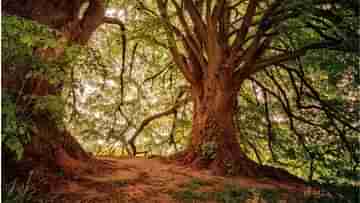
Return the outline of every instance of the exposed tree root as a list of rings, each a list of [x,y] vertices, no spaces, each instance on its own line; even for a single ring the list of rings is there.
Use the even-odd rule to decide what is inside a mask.
[[[285,170],[280,168],[276,168],[271,166],[261,165],[250,159],[243,154],[237,155],[233,154],[224,158],[218,156],[214,159],[207,159],[199,155],[192,150],[188,150],[177,154],[172,157],[176,161],[180,162],[180,164],[187,165],[194,168],[203,169],[209,169],[214,175],[229,176],[244,176],[254,178],[268,178],[280,181],[304,184],[305,182],[304,180],[296,176],[291,174]]]

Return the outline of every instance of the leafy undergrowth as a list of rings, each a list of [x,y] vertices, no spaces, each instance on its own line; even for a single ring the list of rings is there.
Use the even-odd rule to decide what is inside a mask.
[[[271,189],[243,188],[236,185],[226,185],[221,190],[208,192],[201,191],[201,185],[191,182],[182,190],[174,192],[173,196],[177,201],[186,203],[197,202],[208,202],[231,203],[248,202],[277,203],[284,202],[295,203],[299,202],[308,203],[355,203],[359,202],[359,189],[352,187],[338,188],[339,190],[335,191],[334,189],[326,190],[328,192],[321,194],[312,194],[308,195],[300,193],[292,193],[286,190],[280,189]]]
[[[343,202],[348,203],[357,202],[357,193],[351,188],[347,188],[348,193],[343,192],[342,195],[331,192],[322,192],[317,188],[286,182],[279,182],[274,180],[264,179],[261,180],[242,177],[223,177],[211,175],[209,171],[205,170],[199,171],[159,159],[148,159],[140,158],[128,159],[100,158],[92,165],[100,169],[95,173],[80,174],[75,177],[68,177],[60,172],[52,175],[53,177],[47,179],[48,183],[43,182],[39,184],[47,185],[47,191],[38,191],[33,194],[33,202],[105,202],[164,203],[186,203],[190,202],[223,203],[253,202],[260,203],[289,203],[296,202],[313,203],[328,202],[333,203]],[[41,185],[37,185],[36,188],[41,188]],[[34,177],[34,185],[36,181],[36,177]]]

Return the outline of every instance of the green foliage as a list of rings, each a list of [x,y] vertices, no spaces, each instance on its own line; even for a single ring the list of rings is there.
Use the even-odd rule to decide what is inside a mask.
[[[2,139],[4,139],[8,136],[12,136],[16,135],[17,124],[16,119],[16,104],[14,103],[14,99],[9,94],[3,93],[2,96],[2,132],[3,134]]]
[[[2,64],[10,65],[21,64],[31,64],[32,68],[38,70],[44,68],[44,64],[41,62],[40,58],[34,55],[34,48],[53,48],[56,44],[55,31],[51,31],[48,27],[44,26],[32,21],[17,17],[13,16],[3,16],[1,24],[2,24]]]
[[[64,81],[67,73],[68,68],[87,60],[87,56],[82,60],[77,60],[80,54],[83,54],[84,49],[77,45],[73,45],[59,44],[60,38],[62,37],[60,33],[34,21],[14,16],[2,16],[2,65],[10,70],[14,69],[15,70],[25,68],[29,71],[26,79],[33,77],[42,76],[46,75],[46,80],[51,84],[58,84]],[[64,49],[64,53],[55,60],[50,59],[46,60],[40,56],[42,51],[53,51],[56,49]]]
[[[126,54],[125,69],[123,75],[123,84],[121,83],[120,76],[123,62],[121,57],[122,44],[118,42],[121,34],[117,26],[104,25],[105,31],[101,30],[94,35],[98,44],[89,50],[90,58],[94,58],[93,65],[89,66],[85,63],[77,65],[74,74],[75,85],[65,87],[65,94],[73,96],[71,90],[75,89],[76,103],[78,107],[75,112],[72,98],[66,101],[71,104],[66,107],[68,123],[68,127],[78,134],[81,142],[87,150],[92,151],[102,148],[104,152],[114,152],[115,148],[117,154],[123,154],[127,145],[126,139],[132,136],[143,120],[154,113],[166,110],[174,103],[177,92],[184,83],[177,70],[171,62],[167,52],[163,49],[147,42],[141,34],[150,34],[132,27],[132,22],[140,19],[128,17],[132,20],[127,27],[128,45]],[[169,136],[173,121],[173,114],[153,121],[142,131],[138,139],[137,146],[138,151],[146,151],[151,149],[154,154],[167,154],[175,148],[169,144]],[[181,149],[187,142],[187,135],[191,126],[190,115],[183,107],[179,111],[176,122],[176,128],[173,134],[177,144],[177,150]],[[134,60],[132,62],[132,50],[137,43],[139,43]],[[121,92],[122,84],[124,89],[124,96]],[[156,33],[156,29],[147,29]],[[133,68],[129,67],[133,62]]]
[[[326,86],[333,86],[341,80],[345,71],[349,71],[350,69],[350,73],[354,78],[353,82],[354,88],[360,84],[357,78],[359,73],[357,69],[358,65],[359,57],[356,53],[348,53],[344,54],[344,53],[340,51],[328,50],[320,50],[318,51],[314,51],[310,54],[306,55],[302,60],[305,68],[314,70],[318,69],[319,70],[324,70],[323,74],[325,75]]]
[[[35,103],[33,110],[33,111],[38,112],[47,112],[51,115],[52,119],[60,123],[57,124],[61,124],[64,114],[65,103],[64,99],[60,96],[54,95],[48,95],[46,96],[33,96]]]
[[[322,189],[321,190],[320,195],[314,195],[308,196],[306,197],[304,202],[307,203],[339,203],[337,202],[346,203],[358,203],[360,200],[360,190],[359,186],[346,184],[337,185],[333,184],[316,184],[315,186]]]
[[[13,16],[2,16],[2,65],[9,80],[16,80],[17,85],[22,85],[21,89],[2,89],[2,143],[8,149],[16,155],[16,159],[21,159],[24,151],[23,145],[30,141],[30,136],[31,118],[34,113],[47,113],[53,120],[57,122],[58,127],[63,127],[63,119],[64,115],[65,101],[62,95],[57,94],[42,96],[37,96],[33,94],[34,86],[29,87],[32,80],[37,81],[40,77],[48,88],[56,91],[62,88],[56,89],[59,84],[63,85],[69,82],[68,75],[68,68],[88,60],[87,56],[80,60],[75,59],[85,51],[78,46],[72,45],[73,46],[61,45],[64,50],[64,54],[55,60],[46,60],[40,56],[42,51],[47,49],[50,51],[54,48],[59,48],[59,44],[58,40],[61,36],[56,31],[38,23],[27,19]]]
[[[13,16],[2,16],[2,65],[6,71],[17,73],[9,75],[10,79],[18,79],[22,77],[23,81],[15,81],[24,86],[17,93],[12,89],[3,90],[2,101],[2,118],[3,116],[2,127],[3,133],[2,142],[8,148],[16,154],[17,159],[21,158],[23,151],[23,144],[26,144],[30,139],[30,135],[29,131],[31,119],[31,114],[35,111],[48,111],[55,117],[57,121],[61,121],[63,116],[64,102],[60,97],[54,95],[39,97],[32,95],[25,95],[23,90],[30,80],[34,78],[43,78],[51,85],[59,84],[64,80],[65,74],[64,69],[74,58],[80,50],[75,46],[65,49],[65,56],[55,61],[44,61],[35,51],[40,49],[55,48],[57,44],[57,33],[46,26],[40,24],[29,20]],[[19,107],[17,103],[22,103]],[[35,109],[30,109],[34,105]],[[26,71],[26,75],[22,72]]]
[[[16,111],[16,107],[14,95],[9,94],[3,91],[2,96],[2,136],[1,140],[4,145],[9,149],[16,154],[16,159],[21,159],[23,154],[24,148],[23,150],[23,145],[30,141],[30,134],[29,130],[30,126],[28,121],[18,118]]]
[[[284,190],[272,189],[260,189],[242,188],[236,185],[228,184],[229,185],[225,185],[223,190],[214,192],[212,195],[217,201],[217,202],[226,203],[232,203],[252,201],[258,201],[263,200],[260,202],[273,203],[277,203],[281,202],[281,198],[280,197],[282,193],[286,193],[288,192]]]
[[[300,61],[286,64],[304,76],[290,75],[284,70],[269,71],[280,85],[275,84],[267,75],[259,72],[254,78],[275,94],[268,93],[270,118],[272,125],[270,131],[265,116],[263,89],[256,85],[244,82],[239,100],[239,111],[236,120],[241,129],[241,144],[244,151],[254,159],[260,158],[263,163],[286,168],[305,178],[313,172],[313,180],[320,180],[326,182],[347,182],[356,180],[359,169],[353,170],[356,161],[351,157],[340,136],[344,135],[355,152],[351,152],[359,157],[358,131],[349,128],[343,121],[358,128],[359,101],[356,88],[360,80],[357,63],[359,58],[356,53],[343,54],[342,50],[353,50],[357,43],[348,44],[356,41],[357,22],[352,18],[351,7],[344,1],[340,1],[330,11],[337,15],[319,16],[319,7],[314,5],[314,0],[295,1],[289,0],[284,3],[283,9],[288,11],[291,16],[288,20],[279,23],[279,39],[275,35],[273,46],[282,50],[294,50],[322,40],[321,34],[314,29],[308,27],[308,22],[323,29],[324,34],[341,40],[344,44],[336,50],[325,49],[311,51],[306,56],[301,58],[301,68],[296,66]],[[105,25],[95,35],[95,48],[82,49],[75,46],[67,47],[61,60],[54,62],[43,62],[33,53],[37,48],[56,47],[56,32],[34,22],[15,17],[7,16],[3,17],[3,53],[2,62],[9,66],[20,64],[31,64],[34,75],[39,74],[46,75],[51,83],[55,84],[60,81],[64,81],[65,102],[60,97],[50,96],[35,98],[35,110],[52,112],[56,120],[61,120],[65,110],[69,128],[81,137],[81,141],[90,149],[107,146],[111,149],[127,147],[126,139],[130,137],[145,117],[164,110],[174,103],[174,98],[181,86],[187,86],[167,51],[169,44],[165,33],[164,24],[156,14],[156,3],[147,1],[110,1],[110,5],[126,10],[126,30],[128,49],[126,53],[120,53],[124,48],[120,40],[123,33],[117,26]],[[168,116],[148,125],[142,132],[137,143],[138,149],[149,149],[156,153],[169,153],[169,130],[173,122]],[[178,116],[175,120],[176,128],[173,134],[178,145],[185,146],[190,134],[191,122],[191,108],[186,106],[178,110]],[[215,155],[216,145],[210,142],[203,145],[200,150],[205,158],[213,159]],[[6,134],[14,134],[12,129],[22,129],[10,121],[6,121]],[[10,136],[9,142],[13,149],[20,149],[17,143],[21,142],[17,136]],[[321,101],[317,100],[311,89],[307,88],[304,81],[310,83],[319,94]],[[8,118],[17,117],[15,111],[7,110]],[[131,51],[139,44],[132,61]],[[223,192],[224,199],[232,197],[230,193]],[[120,71],[124,71],[123,85],[120,79]],[[155,13],[142,10],[145,5]],[[174,9],[169,9],[172,23]],[[126,55],[126,62],[121,58],[122,54]],[[289,119],[289,110],[294,118]],[[125,89],[124,95],[120,92],[121,88]],[[9,109],[17,108],[7,104]],[[121,70],[124,62],[126,70]],[[320,110],[310,107],[319,106]],[[259,21],[257,15],[253,21]],[[349,24],[352,29],[345,29]],[[274,196],[271,192],[266,194]],[[191,191],[186,194],[192,195]]]
[[[190,183],[184,186],[185,189],[174,193],[173,196],[176,199],[181,200],[187,202],[202,201],[206,202],[208,200],[215,200],[220,203],[232,203],[245,202],[253,200],[260,199],[267,203],[279,203],[281,199],[279,195],[288,191],[269,189],[256,189],[242,188],[236,185],[230,184],[225,185],[223,189],[218,191],[206,192],[200,192],[195,190],[200,189],[202,185],[195,184],[198,182],[191,181]],[[301,200],[300,198],[297,200]]]
[[[202,192],[198,191],[202,187],[192,181],[185,185],[183,190],[173,193],[173,198],[186,202],[192,202],[196,201],[203,202],[207,202],[207,200],[215,200],[220,203],[233,203],[255,201],[269,203],[292,202],[315,203],[338,203],[336,202],[353,203],[358,202],[359,187],[347,185],[338,186],[332,185],[320,185],[321,190],[320,194],[309,194],[295,193],[281,189],[262,189],[242,188],[237,185],[231,184],[226,184],[222,190],[209,192]]]
[[[354,112],[359,103],[358,90],[353,84],[352,69],[350,59],[338,52],[325,50],[323,51],[328,54],[332,52],[333,56],[329,56],[329,61],[338,60],[338,63],[342,62],[347,68],[337,70],[336,79],[332,80],[330,70],[332,69],[320,68],[320,63],[326,63],[327,57],[311,61],[303,60],[301,66],[291,65],[292,68],[303,74],[296,74],[280,69],[267,71],[267,73],[260,73],[255,77],[265,89],[254,82],[245,84],[241,93],[240,102],[241,113],[238,114],[238,122],[240,127],[245,126],[241,131],[241,140],[248,140],[242,143],[242,147],[253,159],[258,160],[258,155],[262,162],[284,168],[305,179],[333,183],[343,183],[356,182],[356,176],[359,172],[355,158],[359,148],[355,137],[359,137],[359,131],[344,126],[353,126],[358,129],[357,122],[359,118]],[[269,123],[266,117],[264,94],[263,90],[266,90],[271,129],[269,131]],[[343,137],[354,147],[344,149]],[[314,52],[308,56],[314,57],[321,52]],[[340,118],[346,118],[346,122],[339,122]],[[310,85],[305,87],[304,82]],[[315,106],[320,106],[319,110]],[[269,76],[273,76],[272,80]]]

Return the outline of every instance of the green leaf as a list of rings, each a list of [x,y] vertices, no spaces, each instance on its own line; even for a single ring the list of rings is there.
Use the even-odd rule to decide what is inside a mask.
[[[20,38],[20,42],[21,42],[28,46],[33,46],[34,44],[34,42],[31,36],[29,35],[25,35]]]
[[[19,137],[14,136],[10,136],[10,138],[9,136],[7,140],[6,138],[5,144],[10,150],[15,152],[18,160],[20,160],[22,158],[23,152],[24,151],[23,146],[19,139],[17,138]]]

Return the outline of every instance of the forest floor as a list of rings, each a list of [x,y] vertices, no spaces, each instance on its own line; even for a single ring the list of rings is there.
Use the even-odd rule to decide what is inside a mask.
[[[303,185],[286,182],[281,182],[268,179],[252,179],[244,177],[224,177],[211,175],[209,170],[198,170],[184,166],[158,158],[149,159],[143,158],[120,158],[98,157],[96,163],[101,166],[96,173],[80,174],[75,178],[68,178],[62,177],[62,181],[54,181],[51,185],[50,192],[46,195],[54,202],[113,202],[158,203],[195,202],[259,202],[302,202],[303,197],[320,191]]]

